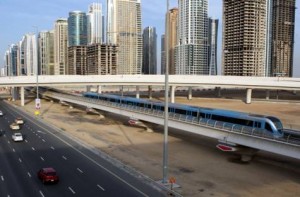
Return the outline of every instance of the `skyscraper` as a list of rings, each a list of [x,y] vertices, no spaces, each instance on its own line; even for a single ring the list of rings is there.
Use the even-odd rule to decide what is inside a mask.
[[[103,39],[103,31],[104,27],[103,23],[102,4],[98,3],[93,3],[89,6],[89,10],[87,16],[88,23],[87,27],[88,27],[87,31],[88,35],[88,44],[101,43],[102,43]]]
[[[161,74],[165,74],[166,64],[166,59],[165,44],[165,35],[164,33],[161,37]]]
[[[25,35],[22,40],[22,49],[21,49],[24,54],[23,58],[24,74],[29,76],[30,75],[36,75],[37,73],[38,60],[37,57],[38,57],[37,52],[37,46],[36,35],[32,33],[28,33],[30,34],[25,34]]]
[[[54,73],[54,31],[43,31],[39,33],[38,43],[39,47],[38,46],[39,51],[38,56],[39,54],[39,59],[38,57],[40,68],[40,74],[43,75],[53,75]]]
[[[295,0],[272,0],[271,9],[269,9],[272,13],[270,14],[271,18],[271,43],[270,41],[271,47],[271,52],[270,59],[271,57],[270,65],[268,65],[268,76],[274,76],[279,75],[287,77],[293,77],[293,55],[294,51],[295,17]]]
[[[178,15],[178,8],[172,8],[174,9],[169,10],[167,14],[167,26],[166,28],[168,32],[168,47],[169,67],[169,74],[175,74],[175,49],[177,42],[177,33]]]
[[[68,46],[74,46],[87,45],[87,41],[88,37],[87,32],[87,18],[86,13],[79,11],[71,11],[73,12],[69,12],[68,23]]]
[[[208,49],[207,45],[208,39],[208,4],[207,0],[179,0],[178,32],[177,45],[175,49],[175,60],[176,74],[185,75],[209,75],[208,58]]]
[[[142,36],[141,13],[141,0],[107,0],[107,43],[110,44],[118,45],[119,48],[117,64],[117,74],[141,74],[142,64]]]
[[[18,46],[14,44],[12,44],[9,48],[7,61],[8,69],[8,76],[17,76],[18,74]]]
[[[143,32],[143,63],[142,72],[143,74],[147,74],[156,75],[157,73],[157,43],[156,45],[157,39],[156,28],[154,27],[146,27]]]
[[[67,19],[61,18],[57,20],[56,19],[54,30],[54,74],[57,75],[63,75],[67,74],[67,70],[68,70],[67,66],[68,60],[68,24]]]
[[[267,31],[267,0],[246,0],[242,1],[228,0],[223,0],[223,75],[248,76],[265,76],[266,62],[266,47],[267,39],[266,41]]]
[[[208,57],[209,71],[209,75],[217,75],[217,50],[218,40],[217,42],[218,34],[218,19],[215,19],[209,18],[208,31],[209,32],[208,35]]]

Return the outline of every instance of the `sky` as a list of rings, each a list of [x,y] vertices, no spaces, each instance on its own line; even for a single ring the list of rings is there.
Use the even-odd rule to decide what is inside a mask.
[[[104,10],[106,10],[106,0],[28,0],[0,0],[0,67],[4,66],[4,55],[10,44],[18,43],[22,38],[23,35],[27,33],[45,30],[49,30],[53,29],[54,23],[55,20],[62,17],[67,18],[70,11],[78,10],[87,12],[89,5],[94,2],[101,2]],[[150,26],[156,27],[157,35],[157,42],[158,49],[156,50],[160,51],[160,43],[161,36],[164,32],[164,28],[166,8],[166,1],[162,0],[141,0],[142,8],[142,24],[143,28]],[[300,1],[296,0],[296,18],[294,64],[294,77],[300,77]],[[219,27],[219,35],[218,39],[219,43],[218,50],[218,63],[219,67],[218,70],[220,70],[220,64],[222,45],[221,46],[222,36],[222,0],[209,0],[209,16],[220,20]],[[177,6],[177,0],[170,0],[170,8]],[[160,60],[159,58],[158,64],[160,65]],[[160,58],[160,52],[159,52],[158,57]]]

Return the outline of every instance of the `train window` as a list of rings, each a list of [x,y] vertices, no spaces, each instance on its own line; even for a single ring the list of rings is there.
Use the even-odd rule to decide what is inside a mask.
[[[221,116],[217,115],[212,115],[212,118],[210,119],[224,122],[227,122],[235,124],[243,125],[253,127],[253,121],[249,120],[241,119],[230,117]]]
[[[205,118],[205,113],[200,113],[200,117],[203,118]]]
[[[272,131],[272,129],[269,123],[266,122],[265,125],[265,129],[269,131]]]
[[[259,128],[261,128],[261,123],[259,122],[255,122],[254,125],[254,127]]]
[[[197,112],[192,112],[192,116],[195,117],[197,117],[198,112],[197,114]]]
[[[187,113],[187,111],[186,110],[178,109],[175,108],[175,113],[179,114],[183,114],[186,115]]]

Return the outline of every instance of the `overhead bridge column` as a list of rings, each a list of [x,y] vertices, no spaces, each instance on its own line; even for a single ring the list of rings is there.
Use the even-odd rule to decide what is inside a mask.
[[[175,103],[175,96],[176,86],[171,86],[171,103]]]
[[[139,99],[140,97],[140,87],[138,86],[136,86],[136,98]]]
[[[25,98],[24,93],[24,87],[20,87],[21,88],[20,91],[21,96],[20,94],[21,98],[21,106],[25,106],[25,101],[24,96]]]
[[[252,89],[248,88],[250,89],[247,89],[246,103],[247,104],[251,104],[252,93]]]
[[[192,100],[192,87],[189,87],[188,90],[188,100]]]

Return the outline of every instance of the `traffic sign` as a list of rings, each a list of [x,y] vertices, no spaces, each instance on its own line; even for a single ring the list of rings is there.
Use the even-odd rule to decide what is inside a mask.
[[[222,144],[218,144],[216,147],[221,150],[225,152],[233,152],[237,150],[237,148],[229,145]]]
[[[41,100],[37,98],[36,100],[35,98],[35,107],[36,109],[40,109],[41,107]]]

